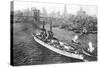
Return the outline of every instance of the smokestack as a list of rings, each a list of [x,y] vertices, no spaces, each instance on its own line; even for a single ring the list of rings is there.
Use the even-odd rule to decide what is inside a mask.
[[[52,19],[51,17],[50,28],[51,33],[52,31]]]
[[[45,21],[41,21],[43,22],[43,29],[45,29]]]

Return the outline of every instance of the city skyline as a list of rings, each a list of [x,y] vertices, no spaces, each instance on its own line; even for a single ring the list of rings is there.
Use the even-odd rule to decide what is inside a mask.
[[[31,9],[33,7],[39,9],[42,13],[43,9],[43,8],[48,12],[46,13],[50,13],[55,12],[55,13],[60,12],[60,14],[63,14],[65,10],[66,11],[68,15],[69,14],[75,14],[76,16],[77,12],[78,11],[79,11],[81,7],[83,10],[84,11],[89,15],[96,15],[97,17],[97,7],[95,6],[89,6],[91,5],[84,6],[82,5],[78,6],[80,5],[75,5],[61,4],[48,3],[44,3],[40,2],[39,3],[35,2],[23,2],[23,3],[19,1],[15,1],[14,4],[14,11],[19,10],[23,10],[28,8]],[[65,9],[65,5],[66,5],[66,9]]]

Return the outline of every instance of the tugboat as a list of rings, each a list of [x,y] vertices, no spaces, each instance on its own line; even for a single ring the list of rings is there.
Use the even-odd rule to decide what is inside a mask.
[[[41,21],[43,22],[43,26],[41,30],[41,32],[32,34],[34,38],[35,41],[41,45],[55,52],[65,56],[78,59],[83,60],[84,60],[84,57],[82,53],[78,52],[78,50],[64,42],[61,41],[53,36],[54,34],[52,31],[52,21],[50,24],[50,31],[47,32],[45,28],[45,21]]]

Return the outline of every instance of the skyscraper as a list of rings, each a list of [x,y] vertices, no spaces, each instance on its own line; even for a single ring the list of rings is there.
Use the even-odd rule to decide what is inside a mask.
[[[47,16],[47,11],[43,6],[42,10],[43,12],[43,16]]]
[[[64,8],[63,17],[66,18],[67,18],[67,8],[65,3]]]
[[[84,11],[82,7],[81,6],[78,12],[77,10],[77,15],[81,17],[83,17],[87,16],[86,12]]]

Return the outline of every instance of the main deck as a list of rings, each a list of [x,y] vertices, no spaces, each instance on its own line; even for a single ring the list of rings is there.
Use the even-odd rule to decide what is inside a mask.
[[[35,36],[33,35],[35,41],[42,45],[43,46],[55,52],[65,56],[78,59],[83,60],[83,55],[81,54],[76,54],[72,53],[62,50],[58,49],[53,46],[49,45],[51,44],[46,43]]]

